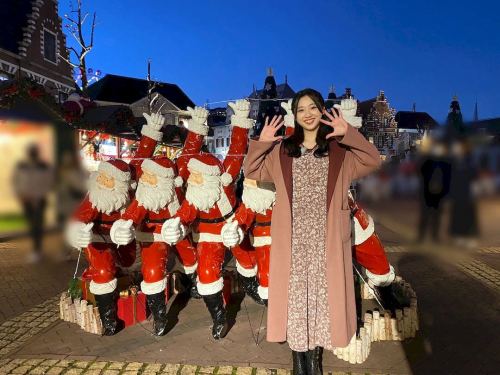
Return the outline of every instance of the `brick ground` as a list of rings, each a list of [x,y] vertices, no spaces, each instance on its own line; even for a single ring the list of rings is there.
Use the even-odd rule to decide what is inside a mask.
[[[4,345],[6,349],[0,353],[0,373],[129,374],[165,373],[174,374],[219,374],[231,375],[286,374],[291,365],[289,349],[284,345],[266,343],[264,338],[265,330],[260,331],[259,346],[253,342],[261,321],[263,308],[247,300],[233,308],[237,321],[223,342],[214,342],[209,335],[209,315],[201,301],[187,301],[181,296],[176,297],[169,314],[174,324],[167,336],[160,338],[152,337],[150,322],[130,328],[111,338],[84,333],[75,325],[60,321],[50,322],[58,312],[55,299],[37,307],[37,302],[23,296],[26,313],[0,324],[0,351]],[[412,247],[410,234],[414,232],[415,203],[403,202],[403,211],[391,208],[383,211],[374,210],[378,231],[387,247],[389,258],[399,273],[411,283],[418,295],[421,330],[416,338],[403,343],[391,342],[374,343],[369,359],[361,365],[350,365],[325,352],[324,363],[326,372],[361,374],[493,374],[500,366],[496,350],[500,345],[498,335],[494,334],[500,308],[498,281],[499,266],[498,243],[487,240],[480,251],[468,252],[450,257],[445,246],[438,253]],[[12,263],[18,264],[17,283],[25,283],[38,293],[42,302],[63,289],[72,272],[75,263],[59,266],[58,272],[40,271],[23,264],[20,252],[4,249],[0,251],[0,275],[4,275],[5,257]],[[0,286],[7,296],[10,288]],[[488,215],[497,215],[490,210]],[[43,293],[49,294],[44,300]]]

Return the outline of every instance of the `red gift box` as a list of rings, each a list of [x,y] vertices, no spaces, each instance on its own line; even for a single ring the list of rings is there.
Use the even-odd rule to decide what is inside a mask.
[[[146,295],[141,292],[137,292],[132,288],[130,293],[127,291],[120,293],[120,297],[117,302],[118,310],[117,315],[120,320],[124,322],[126,328],[127,327],[143,321],[146,320],[148,316],[146,299]]]

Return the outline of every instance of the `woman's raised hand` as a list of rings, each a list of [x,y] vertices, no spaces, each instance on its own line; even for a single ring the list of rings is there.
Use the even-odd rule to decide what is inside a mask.
[[[335,110],[332,110],[332,114],[325,110],[323,110],[323,114],[328,117],[330,121],[320,119],[321,122],[333,128],[333,132],[329,133],[326,137],[326,139],[333,137],[339,136],[343,136],[346,134],[349,124],[345,120],[342,113],[340,106],[336,105],[333,107],[338,110],[338,115]]]
[[[275,115],[269,123],[269,117],[266,117],[264,126],[260,134],[259,141],[277,141],[282,139],[282,136],[275,136],[276,132],[282,127],[284,123],[281,115],[277,116]]]

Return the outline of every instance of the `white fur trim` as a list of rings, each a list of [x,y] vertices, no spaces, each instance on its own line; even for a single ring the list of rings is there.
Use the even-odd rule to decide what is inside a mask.
[[[241,275],[245,277],[253,277],[257,275],[257,266],[252,267],[254,268],[248,269],[244,268],[236,259],[236,264],[237,272]]]
[[[210,233],[202,233],[192,232],[192,237],[194,241],[198,243],[201,242],[216,242],[223,243],[221,235],[214,234]]]
[[[369,216],[369,223],[367,228],[363,229],[358,220],[354,215],[353,219],[354,227],[354,231],[352,240],[354,245],[358,245],[361,244],[367,240],[374,232],[374,222],[371,216]]]
[[[215,282],[204,284],[199,281],[199,277],[197,280],[197,285],[198,293],[203,296],[207,295],[211,295],[219,292],[223,290],[223,279],[221,276],[221,278],[215,281]]]
[[[259,247],[267,245],[271,245],[272,242],[271,237],[272,236],[255,236],[250,235],[250,241],[252,246],[255,247]]]
[[[223,185],[223,186],[227,186],[231,184],[233,180],[233,179],[230,173],[224,172],[221,176],[221,181]]]
[[[168,205],[168,210],[171,217],[175,216],[175,215],[180,207],[180,204],[177,196],[175,192],[175,190],[172,199],[172,200]]]
[[[114,166],[107,162],[101,161],[103,162],[100,162],[98,167],[98,171],[101,172],[101,171],[117,179],[117,180],[124,181],[130,180],[131,176],[130,172],[125,172],[120,170]]]
[[[144,281],[141,282],[141,290],[144,294],[149,295],[151,295],[159,293],[166,289],[167,282],[167,278],[165,278],[161,280],[156,282],[150,283],[148,283]]]
[[[227,196],[224,190],[222,190],[219,200],[216,203],[222,216],[224,216],[228,214],[232,211],[232,207],[228,197]]]
[[[198,265],[197,261],[194,265],[190,266],[188,266],[182,265],[185,274],[194,274],[192,273],[196,272]]]
[[[261,298],[267,300],[268,298],[268,287],[263,287],[259,285],[258,288],[258,293]]]
[[[160,165],[153,160],[151,159],[145,159],[142,163],[141,168],[158,176],[168,178],[174,178],[174,172],[173,168],[166,168]]]
[[[245,129],[250,129],[252,128],[254,124],[254,120],[253,120],[249,118],[243,117],[236,115],[232,115],[231,118],[231,126],[235,127],[239,127]]]
[[[177,187],[182,187],[184,182],[181,176],[178,176],[174,178],[174,186]]]
[[[395,277],[395,275],[394,268],[390,264],[390,269],[388,273],[381,275],[374,274],[367,270],[365,270],[368,278],[369,283],[373,286],[385,286],[389,285],[394,281]]]
[[[205,136],[208,134],[209,128],[208,126],[197,122],[192,120],[187,120],[188,124],[188,130],[196,134],[200,135]]]
[[[100,295],[107,294],[112,292],[116,289],[117,285],[117,279],[115,278],[110,281],[106,283],[97,283],[93,281],[90,282],[89,289],[92,294],[96,295]]]
[[[193,170],[200,173],[212,176],[220,176],[221,172],[219,166],[215,165],[210,165],[206,164],[199,160],[194,158],[191,158],[188,163],[187,165],[188,169]]]
[[[141,134],[147,137],[157,141],[161,141],[163,137],[163,133],[162,132],[155,129],[151,126],[147,125],[143,125],[142,129],[141,130]]]
[[[136,190],[137,188],[137,181],[135,180],[131,180],[130,184],[130,188],[133,190]]]

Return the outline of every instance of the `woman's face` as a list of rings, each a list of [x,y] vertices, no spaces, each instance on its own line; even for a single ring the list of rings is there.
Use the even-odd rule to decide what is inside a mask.
[[[320,125],[320,120],[322,116],[322,109],[317,106],[309,96],[305,96],[299,99],[297,107],[296,120],[299,125],[305,130],[309,131],[313,131],[317,129]]]

